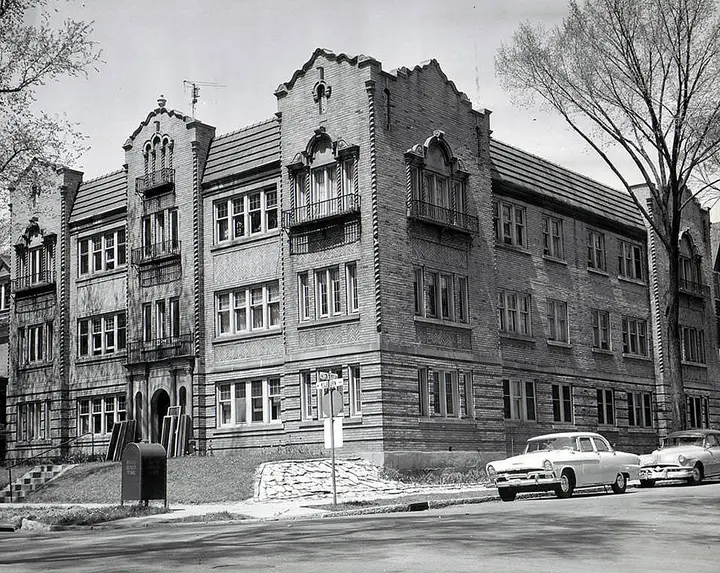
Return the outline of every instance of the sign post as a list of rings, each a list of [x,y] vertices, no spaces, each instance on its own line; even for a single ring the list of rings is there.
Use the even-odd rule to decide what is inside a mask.
[[[342,381],[335,373],[319,372],[317,386],[322,392],[321,402],[325,421],[325,446],[328,447],[328,441],[331,452],[331,475],[333,499],[333,505],[337,505],[335,456],[336,438],[335,417],[336,413],[342,413],[342,391],[338,391],[338,386],[342,387]],[[342,427],[340,424],[337,429],[339,434],[338,439],[339,442],[338,447],[342,445]]]

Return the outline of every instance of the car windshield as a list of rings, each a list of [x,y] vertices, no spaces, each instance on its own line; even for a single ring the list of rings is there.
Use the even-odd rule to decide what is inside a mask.
[[[703,440],[704,440],[702,436],[669,436],[665,442],[664,447],[683,446],[703,446]]]
[[[545,451],[566,449],[567,450],[576,450],[575,439],[570,437],[554,437],[552,438],[546,438],[529,440],[526,449],[526,453],[530,453],[538,451]]]

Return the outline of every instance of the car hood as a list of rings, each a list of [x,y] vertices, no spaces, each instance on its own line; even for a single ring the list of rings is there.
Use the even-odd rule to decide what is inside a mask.
[[[497,472],[513,470],[532,469],[537,469],[542,468],[545,460],[549,460],[554,463],[559,457],[562,452],[559,450],[555,451],[539,451],[515,456],[502,460],[497,460],[490,463]],[[564,458],[568,452],[565,452]]]
[[[678,456],[681,455],[689,459],[698,457],[703,450],[703,447],[688,445],[668,447],[656,450],[651,453],[640,456],[641,464],[646,465],[650,465],[658,463],[677,463]]]

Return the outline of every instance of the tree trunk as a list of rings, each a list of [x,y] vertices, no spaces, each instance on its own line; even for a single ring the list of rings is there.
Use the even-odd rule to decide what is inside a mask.
[[[671,247],[668,252],[669,258],[668,286],[665,311],[667,322],[668,359],[666,363],[666,377],[669,381],[670,401],[671,409],[669,413],[671,431],[677,431],[686,428],[686,420],[685,393],[683,381],[681,338],[679,320],[679,242],[676,236],[671,242]],[[671,232],[671,236],[677,234]]]

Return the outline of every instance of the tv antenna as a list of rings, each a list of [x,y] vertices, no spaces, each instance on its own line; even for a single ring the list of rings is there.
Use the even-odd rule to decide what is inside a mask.
[[[225,87],[225,85],[214,82],[205,82],[190,80],[183,80],[183,84],[184,88],[191,88],[191,115],[194,119],[195,115],[196,105],[200,95],[200,87],[209,87],[216,88]]]

